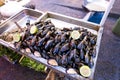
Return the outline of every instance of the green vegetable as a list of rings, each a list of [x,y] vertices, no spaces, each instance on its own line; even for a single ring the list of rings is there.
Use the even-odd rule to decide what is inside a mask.
[[[5,47],[1,45],[0,46],[0,56],[4,56],[5,55],[10,61],[11,62],[16,62],[20,59],[21,55],[18,54],[12,50]]]
[[[21,57],[22,56],[18,54],[12,50],[5,47],[1,45],[0,46],[0,56],[4,56],[5,55],[9,58],[10,62],[15,62],[13,63],[18,62],[19,62],[19,61]],[[36,71],[43,71],[44,73],[45,69],[45,66],[36,62],[37,61],[34,61],[26,57],[25,57],[21,60],[20,64],[23,66],[24,66],[34,69]]]
[[[23,66],[26,66],[30,68],[35,70],[36,71],[43,71],[44,73],[45,67],[45,66],[39,63],[37,63],[37,62],[30,59],[26,57],[24,57],[22,61],[19,63]]]

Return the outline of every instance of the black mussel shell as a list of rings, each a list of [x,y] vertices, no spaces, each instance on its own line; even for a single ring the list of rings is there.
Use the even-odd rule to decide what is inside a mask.
[[[50,40],[46,42],[48,43],[45,44],[45,49],[48,50],[54,45],[54,40]]]
[[[18,41],[15,45],[15,46],[18,52],[19,50],[20,52],[21,46],[21,40],[19,43]]]
[[[72,30],[69,28],[63,28],[63,31],[67,32]]]
[[[61,52],[65,52],[69,50],[69,43],[67,43],[63,45],[60,50]]]
[[[91,69],[94,65],[94,62],[92,57],[91,56],[89,63],[88,64]]]
[[[41,53],[41,56],[46,59],[49,59],[49,57],[46,51],[44,49]]]
[[[37,38],[37,36],[34,36],[32,40],[31,41],[31,46],[34,46],[36,42]]]
[[[64,55],[62,57],[62,63],[61,61],[62,65],[67,65],[68,64],[67,57],[68,56]]]
[[[61,39],[60,35],[56,35],[55,38],[55,43],[58,43],[62,40]]]
[[[73,39],[70,44],[70,45],[72,49],[76,48],[76,43]]]
[[[38,41],[38,45],[37,46],[41,47],[41,45],[42,47],[45,40],[45,38],[43,38]]]
[[[53,51],[53,55],[54,55],[58,54],[60,49],[60,44],[62,43],[58,43],[54,48]]]
[[[66,41],[66,33],[65,33],[61,35],[61,43],[62,43]]]
[[[85,54],[82,48],[80,51],[80,59],[83,60],[85,56],[83,55]]]
[[[85,48],[84,41],[82,41],[78,44],[77,48],[79,49],[81,49]]]
[[[90,51],[87,51],[85,55],[85,63],[88,64],[89,62],[89,53],[88,52]]]

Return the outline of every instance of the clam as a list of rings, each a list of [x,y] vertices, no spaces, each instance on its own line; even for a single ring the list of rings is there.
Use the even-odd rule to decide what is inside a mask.
[[[76,70],[72,68],[70,68],[66,70],[66,73],[71,74],[77,74]]]
[[[25,51],[27,53],[32,53],[30,49],[31,48],[26,48]]]
[[[41,54],[37,51],[35,51],[34,54],[36,57],[41,57]]]
[[[54,59],[50,59],[48,60],[48,64],[49,64],[53,66],[58,66],[58,64],[56,60]]]

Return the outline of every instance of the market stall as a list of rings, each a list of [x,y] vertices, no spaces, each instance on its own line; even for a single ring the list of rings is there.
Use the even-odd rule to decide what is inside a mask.
[[[71,17],[56,13],[52,12],[48,12],[44,13],[40,11],[31,10],[27,9],[24,9],[24,10],[13,16],[7,21],[3,24],[1,26],[0,31],[1,35],[0,44],[1,44],[17,52],[18,53],[36,61],[45,65],[56,72],[61,73],[68,77],[79,80],[80,79],[85,80],[89,79],[93,79],[96,63],[99,51],[100,44],[103,31],[103,27],[102,26],[107,16],[108,16],[109,10],[106,10],[105,15],[101,18],[102,23],[98,24],[91,22],[87,21],[84,19],[79,19]],[[11,40],[11,41],[6,40],[6,34],[9,33],[13,36]],[[18,30],[14,32],[13,29],[17,28],[16,29],[18,28]],[[112,6],[112,0],[111,1],[109,5]],[[12,37],[10,36],[7,35],[8,37]]]

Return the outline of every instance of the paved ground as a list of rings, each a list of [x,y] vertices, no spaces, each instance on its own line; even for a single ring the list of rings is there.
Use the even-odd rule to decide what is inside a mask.
[[[120,4],[119,6],[120,0],[116,0],[116,1],[112,10],[111,11],[112,14],[115,14],[111,16],[113,17],[108,17],[105,23],[104,27],[104,31],[101,43],[100,51],[99,54],[96,68],[94,80],[120,80],[120,64],[119,66],[120,60],[120,37],[117,36],[112,33],[111,31],[115,23],[118,18],[119,17],[115,18],[115,17],[117,13],[117,17],[120,13]],[[78,18],[83,18],[86,13],[81,7],[81,0],[32,0],[31,4],[32,3],[35,3],[37,7],[36,8],[45,12],[45,11],[49,10],[50,11],[56,12],[70,16],[72,16]],[[45,75],[43,73],[39,73],[24,67],[22,67],[18,65],[12,65],[8,62],[1,58],[0,59],[0,80],[44,80],[44,78],[41,78],[41,75]]]
[[[111,11],[111,13],[116,15],[120,16],[120,7],[119,3],[120,5],[120,0],[115,0],[115,2]]]
[[[35,72],[35,71],[30,69],[26,67],[23,67],[17,64],[14,65],[10,63],[4,59],[0,57],[0,80],[44,80],[46,76],[46,74],[44,73],[39,72]]]

